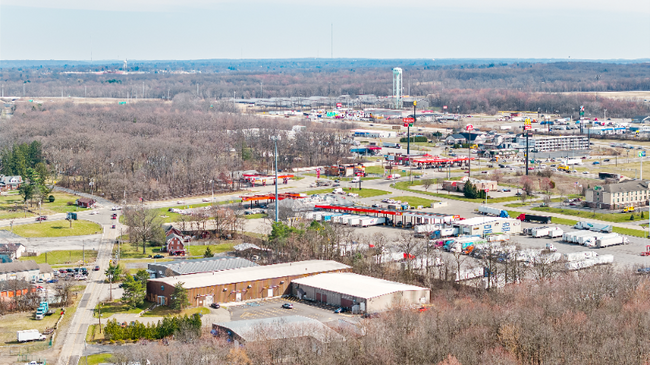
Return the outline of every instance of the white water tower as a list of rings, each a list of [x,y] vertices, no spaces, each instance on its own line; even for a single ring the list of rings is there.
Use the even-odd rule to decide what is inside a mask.
[[[402,69],[397,67],[393,69],[393,91],[394,105],[395,109],[402,109],[403,105],[402,95],[403,97],[402,88]]]

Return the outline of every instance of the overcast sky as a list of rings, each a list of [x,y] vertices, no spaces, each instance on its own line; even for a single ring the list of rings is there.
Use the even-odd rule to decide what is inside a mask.
[[[329,58],[332,52],[330,35],[333,24],[333,57],[338,58],[521,58],[622,59],[650,58],[650,0],[325,0],[243,0],[237,1],[195,0],[0,0],[0,60],[30,59],[89,60],[96,60],[135,59],[146,60],[248,58],[299,58],[312,57]]]

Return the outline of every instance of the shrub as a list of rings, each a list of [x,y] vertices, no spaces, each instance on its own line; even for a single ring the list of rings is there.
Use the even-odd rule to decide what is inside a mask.
[[[55,201],[55,197],[53,195],[49,195],[48,199],[50,203],[53,203]]]
[[[410,138],[410,142],[426,142],[428,141],[426,137],[422,136],[417,136],[413,137],[409,137],[411,138],[404,137],[400,138],[400,142],[404,143],[407,142]]]

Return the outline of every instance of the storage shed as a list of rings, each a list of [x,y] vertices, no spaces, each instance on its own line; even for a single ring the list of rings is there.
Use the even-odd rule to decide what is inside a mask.
[[[335,261],[315,260],[233,269],[224,271],[185,275],[148,280],[146,299],[161,305],[169,305],[170,296],[174,293],[174,285],[181,283],[187,291],[191,306],[207,306],[214,302],[224,303],[275,297],[290,293],[290,284],[292,280],[322,273],[335,272],[346,272],[351,270],[350,266]]]
[[[326,273],[300,279],[292,280],[292,293],[296,296],[303,299],[309,299],[326,304],[348,308],[357,313],[382,311],[396,305],[418,305],[429,303],[430,297],[430,289],[351,273]]]

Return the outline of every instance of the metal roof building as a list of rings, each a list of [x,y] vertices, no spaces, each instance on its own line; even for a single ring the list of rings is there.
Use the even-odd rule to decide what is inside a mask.
[[[155,274],[156,279],[168,276],[174,276],[228,270],[249,267],[260,266],[250,261],[239,257],[220,256],[215,257],[187,260],[176,260],[168,262],[152,263],[148,264],[148,269]]]
[[[292,293],[300,298],[305,298],[336,306],[351,308],[353,312],[375,312],[385,310],[395,305],[419,305],[430,302],[430,289],[351,273],[325,273],[292,281]]]
[[[459,234],[466,235],[476,235],[483,236],[487,234],[502,233],[513,233],[511,234],[521,233],[522,228],[521,221],[516,219],[496,217],[474,217],[460,221],[456,221],[453,225],[459,229]]]
[[[351,267],[335,261],[315,260],[260,266],[255,266],[223,271],[184,275],[150,280],[147,284],[147,299],[162,305],[168,305],[176,284],[183,283],[183,287],[188,290],[188,296],[193,306],[206,306],[214,302],[235,302],[245,300],[267,298],[279,296],[290,293],[290,281],[297,279],[321,273],[350,271]]]
[[[211,333],[215,336],[224,337],[236,343],[240,343],[262,341],[269,341],[294,338],[310,338],[322,343],[329,342],[333,340],[343,340],[343,337],[319,321],[311,318],[297,315],[289,316],[233,321],[229,322],[213,323]]]

